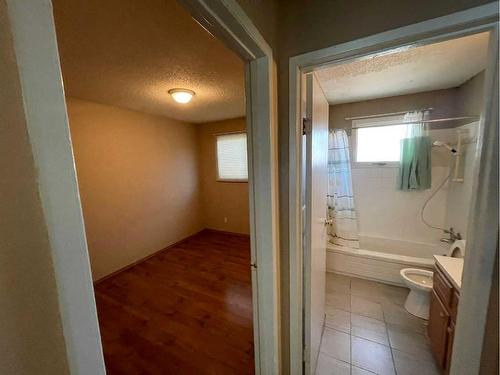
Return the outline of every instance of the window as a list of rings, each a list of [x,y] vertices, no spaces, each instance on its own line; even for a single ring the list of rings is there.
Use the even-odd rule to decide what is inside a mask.
[[[400,149],[401,139],[405,137],[406,131],[406,125],[399,125],[404,119],[400,116],[389,116],[362,120],[353,120],[353,127],[356,140],[355,151],[355,155],[354,159],[356,163],[389,163],[393,164],[400,161]],[[392,123],[396,125],[389,125]]]
[[[248,181],[247,150],[247,138],[245,133],[235,133],[233,134],[216,135],[217,155],[217,179],[220,181]]]

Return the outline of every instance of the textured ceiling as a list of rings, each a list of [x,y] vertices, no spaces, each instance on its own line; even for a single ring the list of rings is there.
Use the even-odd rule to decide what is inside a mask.
[[[244,116],[245,111],[244,88],[244,64],[237,56],[197,24],[184,9],[173,0],[53,0],[54,14],[61,62],[66,95],[196,123]],[[189,88],[197,93],[188,105],[175,103],[168,93],[169,88]]]
[[[372,99],[457,87],[484,69],[486,64],[488,47],[488,33],[482,33],[462,38],[410,49],[390,54],[386,54],[363,60],[322,69],[316,72],[322,88],[330,104],[336,104],[354,102]]]

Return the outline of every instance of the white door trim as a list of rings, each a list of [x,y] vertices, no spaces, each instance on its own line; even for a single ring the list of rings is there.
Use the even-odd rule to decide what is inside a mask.
[[[69,129],[51,4],[51,0],[6,0],[20,77],[29,137],[38,173],[39,191],[50,241],[67,355],[71,374],[80,375],[104,375],[105,371],[84,226]],[[271,49],[235,0],[185,0],[184,4],[198,21],[247,61],[247,92],[249,172],[252,260],[256,265],[254,284],[254,328],[256,347],[256,372],[262,374],[279,374],[279,367],[278,216],[277,142],[275,68]]]
[[[498,27],[498,3],[492,3],[359,39],[290,58],[289,65],[289,237],[290,259],[290,367],[293,374],[301,373],[303,357],[302,341],[304,328],[302,319],[303,309],[302,261],[301,210],[300,200],[301,194],[301,170],[300,157],[302,153],[301,94],[302,75],[326,65],[334,64],[361,59],[390,50],[431,43],[481,31],[495,31]],[[486,318],[487,305],[483,303],[489,299],[491,278],[496,247],[492,248],[491,244],[497,237],[497,231],[481,234],[489,239],[479,241],[479,236],[470,236],[469,248],[475,248],[469,254],[467,262],[476,265],[483,272],[482,283],[474,282],[473,265],[464,269],[464,285],[462,291],[454,351],[458,359],[454,360],[452,370],[454,374],[467,374],[478,373],[477,368],[481,351],[484,332],[478,332],[477,317],[472,316],[482,309],[480,323]],[[485,157],[490,159],[479,164],[479,183],[490,181],[487,172],[493,162],[491,150]],[[480,207],[498,206],[498,200],[493,201],[493,193],[485,196],[485,202],[476,202],[472,212],[477,212]],[[466,340],[464,332],[472,330],[476,327],[476,335]],[[499,119],[493,116],[494,108],[490,105],[486,119]],[[476,230],[480,225],[472,224],[471,229]],[[471,347],[477,348],[474,352],[469,352]],[[492,214],[487,217],[494,222]],[[481,301],[479,308],[476,301]],[[485,126],[480,128],[483,133]],[[486,85],[492,90],[491,85]],[[472,354],[476,357],[471,359]]]
[[[224,42],[246,61],[246,107],[249,171],[250,217],[250,230],[252,250],[252,263],[257,264],[252,276],[254,303],[254,334],[256,374],[278,374],[280,368],[279,311],[278,277],[279,273],[278,254],[278,205],[277,140],[275,68],[271,49],[235,0],[216,0],[208,2],[204,0],[180,0],[198,22],[214,35]]]

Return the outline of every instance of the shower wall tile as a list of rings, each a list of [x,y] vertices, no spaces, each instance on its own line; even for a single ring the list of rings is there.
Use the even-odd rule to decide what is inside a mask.
[[[352,173],[355,207],[357,211],[359,231],[361,239],[368,237],[418,243],[420,244],[411,247],[423,249],[418,253],[408,255],[428,257],[432,255],[433,247],[437,247],[435,253],[440,253],[439,239],[441,235],[439,231],[426,227],[420,219],[420,210],[425,201],[447,175],[449,168],[442,166],[433,166],[432,171],[432,188],[424,191],[404,192],[397,190],[396,186],[399,171],[397,167],[377,167],[371,166],[363,168],[353,168]],[[437,226],[446,226],[446,220],[447,186],[445,186],[433,199],[426,209],[425,216],[428,221]],[[397,252],[397,249],[371,248],[370,249],[382,251]]]

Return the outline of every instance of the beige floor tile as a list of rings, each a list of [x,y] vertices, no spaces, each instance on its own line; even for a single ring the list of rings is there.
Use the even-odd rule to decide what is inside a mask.
[[[425,361],[432,361],[433,358],[428,339],[424,335],[412,332],[402,330],[390,325],[388,327],[390,346],[395,349],[413,355],[414,359],[419,359]]]
[[[405,353],[397,350],[393,350],[393,352],[396,370],[398,375],[440,375],[441,373],[435,363],[434,359],[424,361],[416,359],[412,354]]]
[[[351,294],[353,295],[360,296],[375,302],[381,302],[383,298],[382,290],[379,287],[379,283],[373,281],[355,278],[352,278],[351,283]]]
[[[384,322],[380,320],[368,317],[353,313],[351,313],[351,322],[352,326],[354,326],[374,331],[381,333],[386,332],[386,326]]]
[[[352,327],[351,330],[351,334],[354,336],[358,337],[379,343],[386,346],[389,346],[389,342],[388,337],[386,332],[382,333],[365,329],[364,328],[356,327]]]
[[[326,274],[326,282],[334,284],[348,287],[350,290],[351,278],[348,276],[342,275],[334,273],[328,272]]]
[[[326,303],[328,306],[346,311],[350,311],[351,310],[350,303],[350,295],[346,293],[334,292],[327,292],[326,295]]]
[[[351,375],[371,375],[375,374],[375,373],[359,368],[360,367],[351,366]]]
[[[401,306],[403,306],[409,293],[409,288],[400,287],[386,284],[380,284],[379,288],[383,297],[383,302],[386,302]]]
[[[326,291],[329,292],[333,292],[350,293],[350,287],[347,285],[337,284],[334,282],[327,282],[326,285]]]
[[[355,336],[363,338],[380,343],[387,346],[389,345],[386,326],[382,321],[375,319],[351,313],[351,334]]]
[[[352,295],[351,298],[351,310],[352,312],[360,315],[369,317],[383,321],[384,319],[382,308],[380,304],[369,300],[368,299]]]
[[[350,293],[350,280],[351,279],[346,276],[336,274],[332,273],[327,273],[326,282],[326,291],[329,292],[333,292]]]
[[[346,333],[350,334],[350,330],[351,326],[350,321],[350,312],[338,309],[331,308],[327,306],[326,313],[326,318],[325,325],[330,328],[336,329]]]
[[[382,307],[384,315],[384,318],[386,323],[401,327],[403,329],[414,332],[424,334],[426,330],[427,322],[410,314],[401,306],[391,303],[382,303]]]
[[[350,362],[350,335],[343,332],[327,328],[325,328],[322,339],[320,350],[323,353],[331,356],[339,360],[346,362]]]
[[[324,353],[320,353],[318,359],[316,371],[316,375],[350,375],[350,364],[336,359]]]
[[[390,348],[386,346],[367,340],[353,336],[351,348],[352,352],[352,365],[368,370],[380,375],[395,375],[394,365]]]
[[[379,283],[375,281],[358,278],[351,278],[351,287],[353,291],[360,291],[360,292],[368,290],[374,290],[378,288]]]

